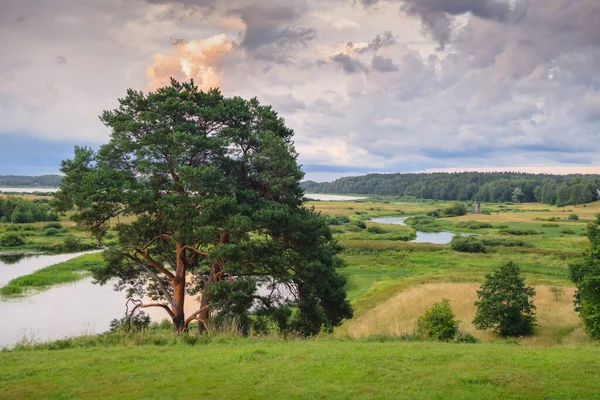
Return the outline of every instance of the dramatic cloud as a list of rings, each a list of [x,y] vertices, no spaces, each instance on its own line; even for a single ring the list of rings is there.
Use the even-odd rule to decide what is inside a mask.
[[[0,94],[0,139],[22,135],[81,144],[96,144],[105,140],[108,134],[96,117],[103,109],[112,108],[128,87],[149,91],[168,83],[170,78],[192,79],[203,88],[219,86],[227,96],[256,97],[275,108],[296,132],[295,141],[305,170],[318,176],[371,171],[420,171],[425,169],[512,166],[582,165],[587,168],[600,163],[600,28],[600,2],[596,0],[108,0],[3,1],[0,8]]]
[[[146,74],[152,80],[147,86],[152,90],[169,84],[171,77],[180,80],[188,80],[193,79],[200,88],[207,89],[219,86],[219,76],[220,66],[233,48],[233,42],[225,35],[221,34],[202,40],[194,40],[187,42],[178,40],[173,46],[177,53],[173,55],[156,54],[153,58],[154,64],[147,69]]]

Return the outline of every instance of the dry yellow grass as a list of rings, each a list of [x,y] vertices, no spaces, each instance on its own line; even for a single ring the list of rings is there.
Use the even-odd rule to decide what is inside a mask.
[[[476,293],[480,284],[472,283],[436,283],[422,285],[410,288],[380,304],[371,311],[348,322],[347,327],[347,334],[356,338],[377,335],[399,335],[413,332],[418,318],[428,307],[444,298],[449,299],[457,319],[461,321],[460,328],[465,331],[484,341],[499,339],[493,332],[489,331],[482,332],[475,329],[471,322],[475,315],[476,309],[473,303],[478,299]],[[535,336],[520,339],[520,343],[541,346],[551,346],[560,343],[570,343],[586,341],[587,336],[581,327],[581,322],[573,308],[573,300],[574,288],[564,288],[564,293],[557,302],[547,286],[536,286],[537,295],[533,301],[537,308],[538,327]]]

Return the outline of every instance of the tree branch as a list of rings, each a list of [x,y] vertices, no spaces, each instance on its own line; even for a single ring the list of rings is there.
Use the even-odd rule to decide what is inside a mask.
[[[150,256],[149,251],[148,249],[140,250],[142,249],[135,249],[136,253],[140,254],[151,266],[160,272],[167,276],[167,278],[171,280],[175,279],[175,275],[159,264]]]
[[[174,309],[176,304],[173,298],[158,275],[157,276],[156,272],[149,268],[140,260],[136,257],[133,257],[128,255],[128,257],[140,266],[152,276],[158,285],[162,292],[165,297],[169,302]]]

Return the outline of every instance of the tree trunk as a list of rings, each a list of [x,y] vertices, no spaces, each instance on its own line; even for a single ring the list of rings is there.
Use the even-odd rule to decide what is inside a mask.
[[[172,282],[173,286],[173,298],[175,305],[173,312],[175,314],[173,318],[173,324],[175,333],[181,333],[184,329],[185,322],[184,307],[185,296],[186,278],[186,267],[184,259],[184,246],[178,243],[176,244],[177,258],[177,263],[175,273],[175,277]]]

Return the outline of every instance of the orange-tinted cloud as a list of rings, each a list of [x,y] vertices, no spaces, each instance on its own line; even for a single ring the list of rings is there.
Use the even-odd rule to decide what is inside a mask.
[[[194,40],[175,43],[173,47],[177,53],[173,55],[156,54],[153,58],[153,65],[147,68],[146,75],[151,80],[147,87],[150,91],[169,84],[170,78],[174,78],[178,80],[187,80],[194,79],[195,83],[202,89],[207,89],[220,86],[220,66],[223,61],[231,52],[233,48],[233,42],[227,35],[221,34],[201,40]]]

